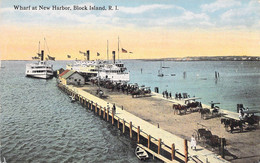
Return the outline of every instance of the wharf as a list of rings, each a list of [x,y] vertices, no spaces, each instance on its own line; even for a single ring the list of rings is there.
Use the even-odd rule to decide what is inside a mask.
[[[116,106],[116,112],[114,115],[111,110],[106,109],[108,104],[111,109],[113,106],[113,104],[95,96],[79,87],[75,87],[70,85],[59,85],[63,90],[69,94],[75,96],[77,100],[85,106],[87,106],[97,114],[105,119],[110,122],[115,126],[117,122],[117,128],[122,128],[122,132],[125,133],[127,127],[129,130],[130,138],[133,138],[133,131],[136,135],[138,144],[141,137],[147,140],[146,148],[150,149],[152,143],[158,147],[157,154],[161,156],[161,150],[168,152],[172,157],[166,161],[162,159],[165,162],[222,162],[228,162],[220,157],[220,156],[200,146],[197,146],[197,150],[190,150],[190,142],[158,127],[130,113],[125,110],[120,106]],[[158,97],[156,98],[161,98],[159,94],[154,96]],[[177,102],[182,102],[181,100]]]

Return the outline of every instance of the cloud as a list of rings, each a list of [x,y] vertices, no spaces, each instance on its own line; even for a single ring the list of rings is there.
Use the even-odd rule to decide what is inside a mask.
[[[182,9],[183,8],[172,5],[167,5],[157,4],[153,4],[151,5],[143,5],[135,7],[120,7],[120,11],[124,13],[131,14],[138,14],[153,10],[160,10],[169,9],[176,8],[182,10]]]
[[[223,9],[225,9],[236,6],[240,6],[241,4],[242,3],[234,0],[217,0],[216,2],[209,4],[205,4],[201,6],[202,11],[207,12],[213,12]]]
[[[220,23],[225,24],[232,26],[237,26],[242,27],[240,26],[249,27],[259,26],[260,14],[260,6],[257,1],[252,1],[248,4],[240,8],[231,9],[227,11],[220,15]]]

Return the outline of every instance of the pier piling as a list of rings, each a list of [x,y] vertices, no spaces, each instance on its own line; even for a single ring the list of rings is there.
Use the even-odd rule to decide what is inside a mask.
[[[159,138],[158,143],[158,154],[160,154],[161,146],[161,138]]]
[[[100,105],[99,110],[99,116],[101,116],[101,112],[102,108]]]
[[[109,109],[107,109],[107,121],[109,121]]]
[[[151,138],[149,134],[147,139],[148,143],[147,145],[148,149],[150,149],[150,140]]]
[[[221,138],[221,157],[224,158],[225,158],[224,149],[225,142],[225,138]]]
[[[123,133],[125,133],[125,120],[123,120]]]
[[[185,159],[185,163],[189,162],[188,161],[188,151],[187,140],[185,138],[184,143],[184,151]]]
[[[106,108],[104,108],[103,113],[103,119],[105,119],[106,113]]]
[[[132,140],[132,121],[130,121],[129,127],[130,137]]]
[[[175,158],[174,159],[175,155],[175,144],[173,142],[171,149],[171,157],[173,161]]]
[[[139,145],[140,135],[140,126],[138,126],[137,131],[137,142]]]
[[[112,125],[114,125],[114,114],[112,110]]]
[[[120,119],[118,117],[117,124],[118,129],[120,129]]]

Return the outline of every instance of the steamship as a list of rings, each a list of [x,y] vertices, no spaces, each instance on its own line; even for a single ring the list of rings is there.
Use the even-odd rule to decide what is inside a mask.
[[[91,61],[90,58],[89,51],[87,51],[86,56],[86,60],[82,61],[76,61],[72,64],[68,64],[66,65],[66,69],[73,70],[79,72],[88,79],[93,79],[98,78],[102,80],[108,80],[114,82],[119,82],[124,83],[129,82],[130,78],[129,77],[129,72],[126,72],[127,68],[125,67],[123,63],[119,62],[115,62],[115,52],[113,52],[113,59],[112,63],[107,62],[109,61],[101,60]]]
[[[34,63],[26,64],[26,73],[25,71],[26,77],[31,77],[45,79],[49,79],[53,77],[53,65],[47,63],[47,61],[44,61],[44,50],[42,50],[40,54],[38,52],[38,54],[40,57],[40,61],[39,61],[36,63]],[[38,57],[33,57],[36,58]]]

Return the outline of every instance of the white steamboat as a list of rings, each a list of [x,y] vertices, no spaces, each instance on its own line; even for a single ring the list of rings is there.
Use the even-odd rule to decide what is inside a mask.
[[[45,79],[49,79],[53,77],[53,65],[47,63],[47,61],[44,61],[44,52],[42,49],[41,54],[39,54],[41,58],[39,59],[41,60],[36,63],[34,63],[26,64],[26,71],[25,73],[27,77],[31,77]]]

